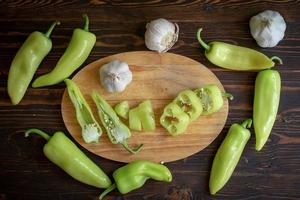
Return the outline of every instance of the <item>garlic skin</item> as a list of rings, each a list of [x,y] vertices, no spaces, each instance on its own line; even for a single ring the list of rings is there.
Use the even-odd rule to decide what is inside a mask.
[[[107,91],[112,92],[120,92],[124,91],[126,87],[132,80],[132,72],[131,72],[127,63],[118,60],[114,60],[104,65],[99,69],[100,75],[100,81],[102,85]]]
[[[154,20],[147,24],[146,27],[145,39],[145,43],[148,49],[159,52],[160,53],[166,52],[176,43],[178,39],[179,29],[178,25],[167,20],[162,18],[161,18]]]
[[[280,14],[279,12],[270,10],[265,10],[267,11],[262,12],[257,15],[253,16],[250,20],[249,24],[250,26],[251,34],[256,41],[259,46],[264,47],[273,47],[275,46],[283,39],[286,28],[286,24],[284,19]]]

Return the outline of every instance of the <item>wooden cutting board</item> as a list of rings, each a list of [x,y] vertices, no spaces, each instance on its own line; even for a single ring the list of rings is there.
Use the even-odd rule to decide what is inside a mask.
[[[189,125],[187,132],[176,137],[170,136],[164,128],[159,124],[159,119],[165,105],[174,99],[181,90],[189,88],[192,89],[208,84],[217,84],[223,91],[223,86],[215,75],[203,65],[194,60],[183,56],[170,53],[159,54],[154,52],[146,51],[137,51],[118,54],[100,59],[82,68],[73,78],[91,107],[97,120],[101,124],[95,105],[91,99],[90,95],[93,90],[97,91],[113,106],[119,102],[125,100],[129,101],[131,107],[135,106],[142,101],[147,99],[151,100],[155,115],[157,129],[152,132],[132,132],[132,137],[127,141],[131,147],[143,143],[144,149],[137,155],[131,155],[120,145],[111,144],[103,128],[103,134],[99,143],[85,144],[81,136],[81,129],[75,117],[75,110],[68,96],[67,91],[64,92],[61,108],[62,116],[66,127],[70,133],[80,145],[92,152],[102,157],[112,160],[123,162],[129,162],[138,159],[144,159],[159,162],[168,162],[178,160],[189,156],[200,151],[210,144],[218,135],[221,131],[226,121],[228,113],[228,101],[224,99],[224,107],[218,112],[209,116],[201,116]],[[109,93],[104,90],[100,84],[99,75],[99,69],[103,64],[116,59],[127,62],[133,74],[133,80],[123,93]]]

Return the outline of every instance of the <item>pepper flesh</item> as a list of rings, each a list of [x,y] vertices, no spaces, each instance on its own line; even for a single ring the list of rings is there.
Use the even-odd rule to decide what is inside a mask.
[[[174,100],[174,101],[182,110],[184,112],[189,116],[190,120],[191,121],[192,121],[198,118],[201,114],[203,110],[202,105],[200,100],[194,92],[190,90],[183,90],[185,91],[181,91],[178,95]]]
[[[226,136],[218,150],[215,157],[213,161],[210,177],[209,184],[210,193],[214,195],[227,183],[237,165],[242,153],[244,148],[246,144],[250,138],[250,132],[247,128],[251,127],[252,119],[247,119],[241,124],[233,124],[230,128]]]
[[[221,42],[211,42],[207,45],[201,38],[201,34],[202,28],[200,28],[197,33],[197,38],[200,44],[205,50],[205,55],[208,60],[217,66],[228,69],[241,71],[252,70],[261,70],[273,67],[275,65],[274,61],[278,61],[281,65],[282,63],[281,59],[275,56],[270,58],[263,54],[255,50],[249,48],[233,45],[227,43]]]
[[[121,194],[125,194],[129,192],[139,188],[143,186],[148,179],[152,179],[157,181],[170,182],[172,181],[172,174],[166,166],[148,161],[142,160],[136,160],[114,171],[113,176],[115,183],[108,188],[100,195],[99,199],[103,199],[106,194],[117,188]]]
[[[110,140],[113,144],[122,144],[125,149],[129,152],[133,154],[137,153],[143,148],[143,144],[140,144],[137,148],[133,149],[132,149],[128,146],[127,141],[131,136],[131,133],[128,127],[124,124],[122,122],[117,115],[113,109],[97,92],[93,92],[91,96],[93,100],[97,107],[98,113],[101,121],[105,129]]]
[[[126,119],[128,119],[129,108],[129,104],[128,101],[123,101],[119,103],[114,107],[114,109],[117,114],[118,115],[123,118]]]
[[[47,32],[43,33],[36,31],[30,34],[22,46],[18,51],[13,60],[11,64],[9,73],[8,78],[7,88],[9,96],[13,105],[17,105],[21,100],[25,94],[26,91],[37,69],[42,61],[52,48],[52,42],[50,36],[53,30],[56,25],[60,24],[59,20],[52,23],[52,24]]]
[[[131,130],[142,131],[142,129],[145,131],[151,131],[155,130],[155,123],[154,114],[150,100],[146,100],[138,105],[138,106],[134,108],[129,111],[129,126]]]
[[[75,179],[83,183],[99,188],[107,188],[111,185],[111,181],[107,175],[91,160],[62,132],[57,132],[52,136],[50,136],[46,133],[38,129],[30,129],[25,132],[25,137],[27,137],[31,134],[38,134],[48,141],[43,148],[44,155],[51,161],[58,166]]]
[[[39,77],[34,81],[32,85],[34,88],[38,87],[42,87],[56,84],[62,81],[67,78],[77,69],[81,66],[88,57],[96,41],[96,36],[88,30],[89,22],[87,14],[82,16],[85,18],[85,24],[84,29],[76,28],[73,33],[71,40],[66,50],[52,71]]]
[[[180,134],[184,133],[188,126],[190,121],[190,117],[184,112],[182,110],[176,103],[173,102],[169,104],[164,108],[164,111],[160,119],[160,122],[163,127],[173,136],[176,136]]]
[[[256,141],[256,151],[260,151],[266,143],[276,119],[280,99],[281,81],[280,74],[275,70],[265,70],[260,72],[257,76],[255,83],[255,89],[253,111],[253,121],[255,133]]]
[[[73,104],[75,108],[76,116],[78,122],[81,127],[82,131],[82,136],[85,142],[88,143],[94,142],[98,142],[100,137],[102,134],[102,130],[94,117],[91,109],[80,91],[80,90],[73,80],[67,79],[63,82],[65,82],[67,86],[67,90],[71,101]]]
[[[202,87],[197,89],[194,91],[198,97],[199,97],[202,104],[203,110],[202,115],[209,115],[221,109],[224,103],[223,98],[223,96],[228,98],[232,101],[233,97],[230,93],[222,93],[222,91],[216,85],[210,84],[211,85],[206,85]]]

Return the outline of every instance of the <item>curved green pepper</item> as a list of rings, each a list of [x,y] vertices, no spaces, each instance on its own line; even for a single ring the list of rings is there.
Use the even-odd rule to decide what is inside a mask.
[[[260,70],[270,68],[275,65],[274,61],[278,61],[281,65],[282,63],[281,59],[275,56],[269,58],[265,55],[255,50],[244,47],[233,45],[227,43],[215,41],[216,42],[211,42],[207,44],[201,39],[201,35],[202,28],[200,28],[197,33],[197,38],[200,44],[205,50],[205,55],[208,60],[214,64],[220,67],[233,70],[245,71],[246,70]]]
[[[150,100],[146,100],[138,105],[138,106],[134,108],[129,111],[129,126],[131,130],[141,131],[142,129],[145,131],[151,131],[155,130],[155,121],[154,114]]]
[[[102,130],[101,128],[94,117],[91,109],[83,96],[80,91],[80,90],[77,85],[73,81],[69,79],[65,79],[64,81],[67,86],[67,90],[71,101],[73,104],[75,108],[76,116],[78,122],[81,127],[82,131],[82,136],[83,140],[87,143],[95,142],[99,142],[99,139],[102,134]]]
[[[224,104],[223,97],[226,97],[230,99],[231,101],[233,98],[233,96],[229,93],[224,93],[215,85],[211,85],[213,84],[209,85],[205,85],[204,87],[200,88],[199,88],[194,91],[201,101],[203,109],[202,115],[208,115],[218,111],[218,110],[222,108],[223,104]]]
[[[82,16],[85,18],[85,25],[83,30],[78,28],[74,30],[70,43],[66,50],[52,71],[39,77],[33,82],[32,87],[40,87],[52,85],[56,84],[62,81],[70,76],[75,70],[79,68],[88,57],[96,41],[96,36],[88,30],[89,26],[89,20],[86,14]]]
[[[91,96],[93,100],[97,107],[99,116],[102,123],[104,127],[111,142],[111,143],[116,144],[122,144],[125,149],[129,152],[133,154],[137,153],[143,148],[143,144],[139,145],[137,148],[133,149],[130,148],[127,143],[127,139],[131,138],[131,133],[128,127],[124,124],[122,122],[117,115],[113,109],[97,92],[93,92]]]
[[[129,104],[128,101],[123,101],[119,103],[114,107],[114,109],[117,114],[118,115],[123,118],[126,119],[128,119],[129,108]]]
[[[255,89],[253,111],[253,121],[256,139],[256,151],[260,151],[266,142],[271,132],[273,126],[276,119],[280,98],[281,83],[280,74],[275,70],[266,70],[259,72],[255,82]]]
[[[99,188],[107,188],[111,185],[111,181],[107,175],[91,160],[62,132],[57,132],[52,136],[50,136],[46,133],[38,129],[30,129],[25,132],[25,136],[27,137],[31,134],[38,134],[48,141],[43,147],[44,155],[51,161],[58,166],[75,179],[83,183]]]
[[[18,51],[13,60],[10,67],[8,78],[7,88],[9,96],[13,105],[15,105],[19,103],[23,97],[37,69],[42,61],[52,48],[52,42],[50,36],[53,30],[56,25],[60,24],[59,20],[52,23],[52,24],[46,33],[43,33],[36,31],[30,34],[22,46]]]
[[[116,188],[118,189],[121,194],[125,194],[129,192],[139,188],[143,186],[148,179],[152,179],[157,181],[170,182],[172,181],[172,174],[166,166],[148,161],[140,160],[136,160],[114,171],[113,176],[115,183],[113,184],[102,193],[99,198],[100,200],[104,198],[104,196]]]
[[[218,150],[216,155],[213,161],[210,177],[209,184],[210,193],[215,194],[225,185],[231,176],[240,158],[244,148],[246,144],[250,138],[250,132],[247,128],[251,127],[252,120],[247,118],[241,125],[237,124],[233,124],[230,128],[226,136]]]
[[[182,133],[184,133],[188,126],[190,121],[190,119],[189,115],[184,112],[175,102],[172,102],[165,107],[162,115],[160,119],[160,122],[163,127],[173,136],[176,136]]]
[[[190,90],[183,90],[185,91],[181,91],[178,95],[174,100],[174,101],[182,110],[184,112],[189,116],[190,120],[191,121],[192,121],[198,118],[201,114],[203,110],[202,105],[200,100],[194,92]]]

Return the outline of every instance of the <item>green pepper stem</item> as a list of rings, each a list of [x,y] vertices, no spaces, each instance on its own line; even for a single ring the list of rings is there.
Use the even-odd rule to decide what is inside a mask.
[[[233,100],[234,98],[235,97],[231,94],[226,92],[224,92],[223,91],[222,96],[228,98],[229,100]]]
[[[56,21],[52,23],[48,30],[44,35],[48,38],[49,38],[52,32],[56,25],[60,25],[60,21],[57,21],[56,19]]]
[[[88,33],[89,31],[89,19],[87,14],[84,14],[82,15],[85,21],[85,24],[83,30],[87,31]]]
[[[111,185],[104,191],[100,194],[99,199],[101,200],[109,193],[113,190],[116,189],[116,183],[114,183]]]
[[[272,61],[276,61],[280,64],[283,64],[282,59],[276,56],[274,56],[270,58]]]
[[[127,141],[125,140],[122,144],[125,149],[129,152],[133,154],[137,154],[143,147],[143,144],[140,144],[137,148],[131,149],[128,145]]]
[[[204,42],[201,38],[201,36],[202,28],[199,28],[197,32],[197,37],[198,41],[203,48],[207,51],[211,50],[210,49],[210,46]]]
[[[252,124],[252,119],[248,119],[244,120],[241,124],[242,127],[246,128],[250,128]]]
[[[44,139],[48,141],[51,137],[45,132],[38,129],[32,128],[33,129],[28,129],[25,133],[25,137],[27,137],[31,134],[33,134],[31,133],[37,134],[44,138]]]

